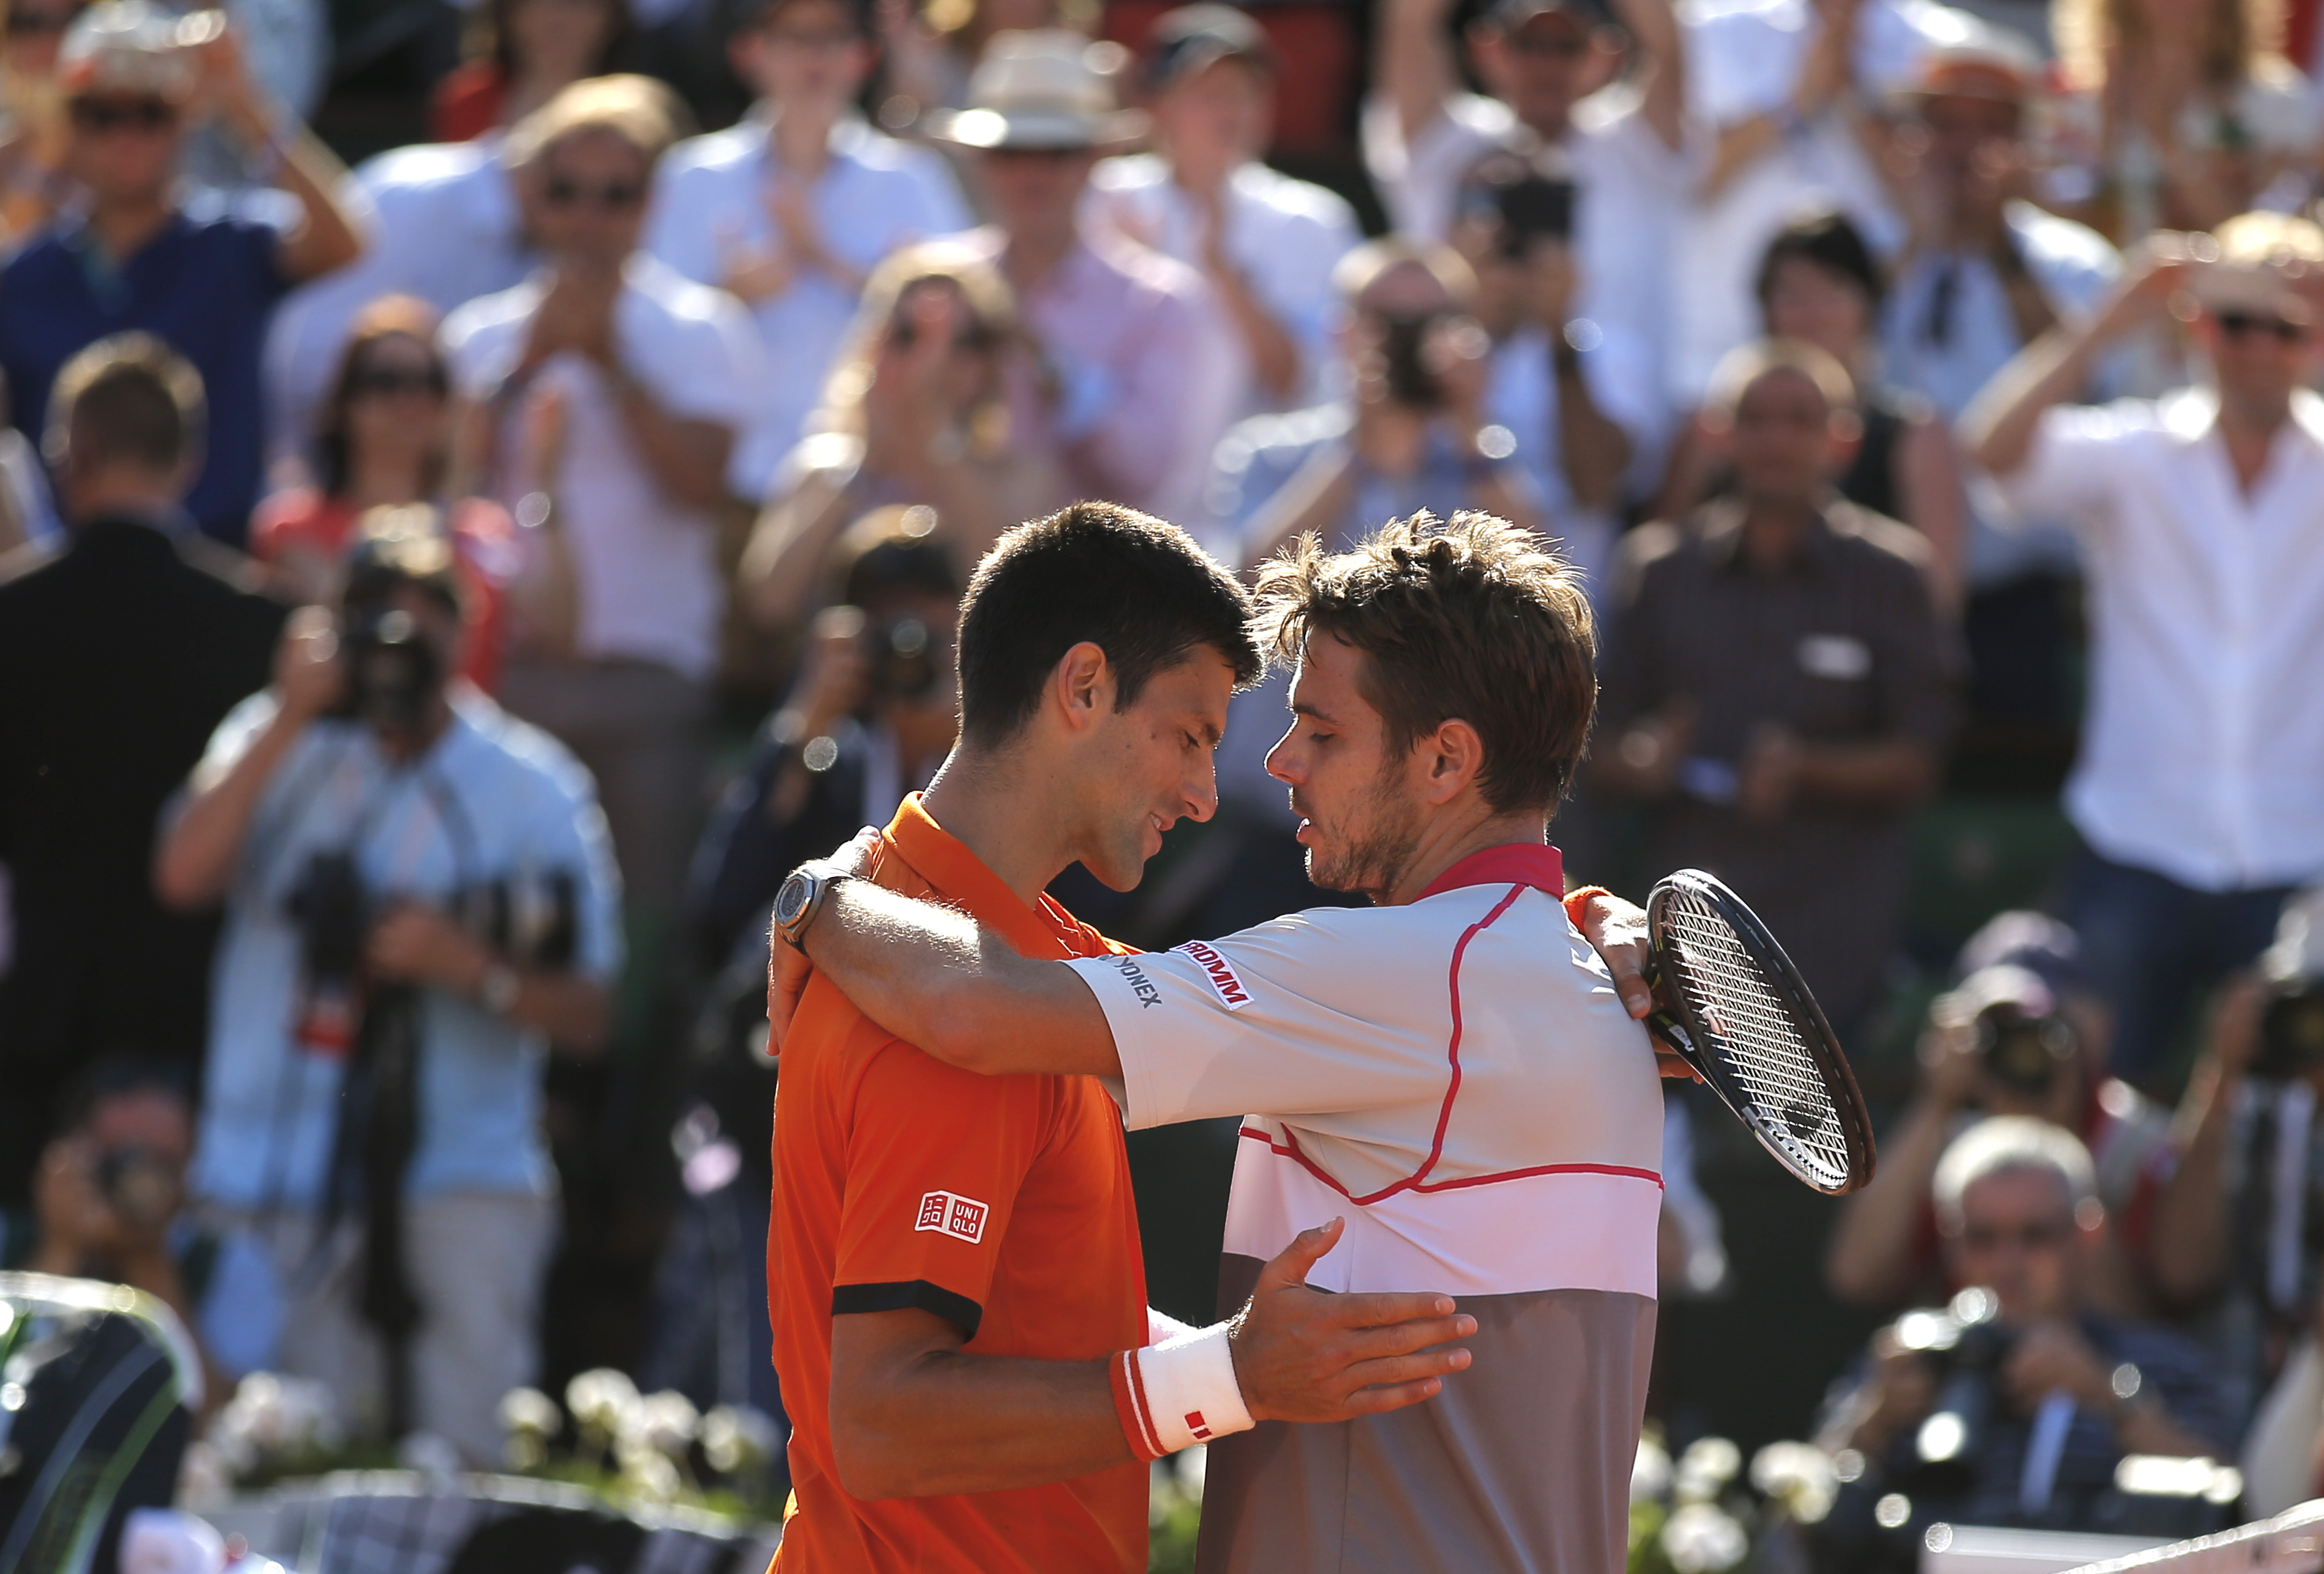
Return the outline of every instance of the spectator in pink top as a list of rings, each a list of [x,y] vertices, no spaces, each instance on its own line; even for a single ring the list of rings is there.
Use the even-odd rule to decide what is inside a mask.
[[[1244,405],[1249,366],[1221,307],[1199,275],[1183,264],[1116,236],[1084,235],[1076,214],[1099,155],[1135,129],[1135,117],[1117,112],[1108,80],[1089,58],[1092,46],[1079,34],[1054,30],[999,34],[971,84],[972,108],[937,117],[938,134],[969,151],[993,223],[963,243],[996,264],[1013,289],[1047,367],[1042,408],[1025,414],[1063,445],[1077,492],[1117,501],[1177,521],[1194,517],[1213,446]]]

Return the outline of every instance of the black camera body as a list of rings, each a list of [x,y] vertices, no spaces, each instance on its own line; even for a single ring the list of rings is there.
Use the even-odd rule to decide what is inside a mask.
[[[927,623],[915,617],[902,617],[880,624],[867,624],[862,635],[868,665],[870,691],[873,701],[922,701],[936,690],[945,677],[940,646]]]
[[[1381,347],[1384,380],[1388,396],[1395,403],[1415,410],[1434,410],[1443,403],[1443,387],[1427,357],[1428,343],[1444,315],[1433,313],[1416,316],[1394,316],[1384,318]]]
[[[2259,1020],[2259,1045],[2249,1072],[2254,1077],[2273,1081],[2293,1081],[2324,1065],[2324,979],[2296,977],[2272,984]]]
[[[347,608],[339,635],[339,652],[346,675],[346,696],[338,713],[389,732],[414,731],[425,722],[429,704],[447,680],[438,653],[409,612],[392,606],[352,605]]]
[[[444,906],[460,928],[516,966],[555,970],[569,966],[576,951],[579,896],[577,878],[569,870],[521,870],[458,889]],[[310,984],[350,989],[361,974],[365,944],[373,925],[388,904],[368,888],[352,851],[337,850],[312,854],[286,906],[300,931],[303,971]]]
[[[2032,1098],[2047,1096],[2061,1070],[2079,1051],[2079,1035],[2062,1014],[2033,1011],[2012,1000],[1987,1003],[1976,1016],[1973,1029],[1984,1068],[1997,1082]]]

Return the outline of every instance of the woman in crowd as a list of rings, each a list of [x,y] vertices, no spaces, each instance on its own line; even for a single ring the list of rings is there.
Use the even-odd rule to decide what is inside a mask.
[[[2052,23],[2067,92],[2060,97],[2046,197],[2052,205],[2126,246],[2156,228],[2204,231],[2259,204],[2261,196],[2290,176],[2292,202],[2304,201],[2320,125],[2308,80],[2280,53],[2283,19],[2282,0],[2052,0]]]
[[[290,488],[267,499],[254,516],[250,544],[279,593],[303,604],[329,604],[338,596],[346,551],[362,515],[375,507],[438,504],[459,564],[471,625],[464,674],[489,690],[500,655],[504,591],[518,563],[517,539],[511,520],[498,503],[475,496],[444,505],[451,435],[447,370],[435,345],[435,314],[416,298],[389,296],[359,314],[321,411],[313,446],[314,485]]]
[[[11,243],[45,225],[63,200],[67,190],[60,168],[66,130],[64,97],[56,79],[57,60],[65,32],[83,7],[86,0],[5,0],[5,36],[0,36],[0,101],[8,107],[7,124],[0,138],[0,243]]]
[[[514,124],[574,81],[611,71],[631,29],[625,0],[492,0],[485,20],[489,45],[445,77],[437,87],[431,106],[431,135],[438,142],[466,142]]]
[[[1931,540],[1933,585],[1941,605],[1957,611],[1964,594],[1967,511],[1959,456],[1950,432],[1923,401],[1889,387],[1877,375],[1877,329],[1884,283],[1880,271],[1859,231],[1844,215],[1827,213],[1797,221],[1777,235],[1764,255],[1756,285],[1765,330],[1770,337],[1804,341],[1838,359],[1856,381],[1863,433],[1854,460],[1839,484],[1842,495],[1858,505],[1912,525]],[[1723,486],[1698,431],[1682,441],[1662,497],[1661,518],[1677,518]]]
[[[746,547],[740,570],[742,594],[754,620],[771,631],[797,630],[810,613],[834,547],[848,523],[880,505],[928,504],[941,521],[936,538],[964,567],[975,562],[1006,528],[1068,502],[1057,456],[1010,440],[1042,394],[1039,373],[1007,284],[991,265],[939,245],[908,248],[883,263],[868,283],[852,347],[833,368],[811,435],[794,449]]]

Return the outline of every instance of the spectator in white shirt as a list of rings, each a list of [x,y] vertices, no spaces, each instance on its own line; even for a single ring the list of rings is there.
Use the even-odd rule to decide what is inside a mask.
[[[509,150],[526,222],[549,260],[541,272],[517,288],[471,302],[448,318],[441,335],[484,472],[482,488],[531,521],[548,516],[567,553],[578,603],[570,656],[512,659],[503,677],[502,700],[571,746],[597,778],[632,908],[646,916],[674,914],[700,815],[709,696],[724,594],[715,557],[715,520],[728,460],[763,376],[757,335],[740,304],[723,292],[688,282],[638,248],[654,165],[672,140],[667,90],[642,77],[605,77],[575,86],[527,122]],[[526,422],[559,435],[520,444],[514,428]]]
[[[1718,0],[1691,14],[1686,36],[1689,108],[1716,136],[1715,152],[1683,229],[1675,299],[1674,398],[1688,407],[1698,403],[1721,355],[1757,332],[1751,277],[1771,237],[1803,213],[1834,208],[1849,217],[1885,260],[1901,250],[1904,230],[1878,174],[1878,154],[1886,145],[1885,97],[1912,83],[1928,52],[1983,36],[1978,19],[1931,0]]]
[[[759,0],[728,49],[733,68],[760,94],[757,106],[741,124],[679,144],[660,168],[646,248],[686,277],[726,290],[752,308],[768,354],[768,378],[755,397],[760,414],[737,445],[729,481],[735,493],[754,502],[765,498],[784,456],[803,434],[826,373],[839,353],[868,273],[899,245],[968,228],[971,218],[942,156],[880,134],[853,108],[876,57],[859,0]]]
[[[1453,239],[1465,182],[1487,154],[1509,151],[1535,160],[1574,183],[1569,239],[1549,272],[1566,272],[1569,310],[1591,324],[1581,341],[1603,357],[1613,382],[1639,391],[1659,421],[1676,242],[1696,174],[1685,150],[1680,32],[1667,0],[1620,0],[1618,25],[1598,0],[1499,0],[1463,35],[1469,60],[1490,97],[1463,91],[1448,23],[1452,0],[1387,0],[1375,46],[1375,95],[1363,110],[1364,158],[1397,229],[1419,240]],[[1632,430],[1628,480],[1634,483],[1658,461],[1659,432]],[[1555,462],[1531,465],[1554,496],[1564,491]]]
[[[1245,12],[1218,4],[1195,4],[1169,12],[1156,23],[1142,75],[1157,151],[1107,160],[1093,173],[1089,217],[1202,271],[1242,339],[1253,370],[1252,409],[1281,409],[1315,401],[1332,393],[1333,269],[1360,239],[1354,215],[1343,198],[1322,188],[1279,174],[1259,161],[1269,143],[1277,68],[1263,31]]]
[[[1026,324],[1047,364],[1055,392],[1019,440],[1060,447],[1078,494],[1111,500],[1174,520],[1190,518],[1199,505],[1211,450],[1245,403],[1248,360],[1213,292],[1194,270],[1113,233],[1084,229],[1079,212],[1100,152],[1134,132],[1137,120],[1118,111],[1098,48],[1078,33],[1049,29],[996,35],[973,81],[970,109],[932,116],[938,135],[969,152],[993,223],[964,237],[965,249],[995,263],[1016,294]]]
[[[2093,982],[2109,998],[2120,1026],[2115,1063],[2126,1081],[2153,1082],[2193,992],[2263,950],[2288,891],[2324,875],[2324,400],[2307,386],[2316,375],[2324,228],[2264,211],[2238,216],[2216,231],[2217,261],[2195,262],[2183,244],[2153,242],[2107,304],[2087,325],[2050,331],[2006,366],[1965,422],[1973,454],[2022,511],[2071,519],[2090,575],[2094,648],[2089,705],[2066,807],[2088,846],[2067,898]],[[2101,352],[2191,298],[2200,308],[2192,327],[2210,384],[2097,408],[2067,406]]]

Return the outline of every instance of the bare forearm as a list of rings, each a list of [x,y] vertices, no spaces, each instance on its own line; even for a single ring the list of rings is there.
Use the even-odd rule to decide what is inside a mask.
[[[664,410],[651,394],[624,371],[616,371],[613,379],[624,423],[658,485],[673,501],[699,509],[713,508],[726,496],[724,475],[733,440],[733,429],[715,423],[676,417]]]
[[[1961,419],[1960,428],[1966,447],[1974,462],[1991,475],[2005,477],[2016,472],[2027,461],[2041,419],[2049,409],[2072,397],[2087,380],[2092,345],[2089,336],[2055,330],[2027,346],[2002,370]]]
[[[518,992],[507,1016],[517,1026],[543,1034],[558,1047],[584,1056],[603,1049],[609,1032],[611,1011],[610,995],[604,985],[574,973],[517,969]]]
[[[1741,173],[1775,150],[1783,139],[1783,132],[1775,115],[1763,115],[1721,128],[1717,137],[1711,166],[1698,188],[1701,199],[1707,202],[1719,197]]]
[[[1302,368],[1298,347],[1286,330],[1258,299],[1240,272],[1222,257],[1213,259],[1206,272],[1251,359],[1253,372],[1265,392],[1279,400],[1291,398],[1297,391]]]
[[[743,597],[752,618],[763,628],[782,631],[804,621],[831,547],[850,520],[852,492],[847,479],[815,473],[803,479],[787,498],[770,503],[761,513],[742,554],[739,573]]]
[[[279,711],[235,765],[213,780],[196,779],[191,795],[157,848],[154,875],[156,893],[166,906],[181,909],[198,909],[217,902],[229,888],[250,824],[266,784],[304,728],[305,720]]]
[[[1929,581],[1940,607],[1948,616],[1958,616],[1965,599],[1968,522],[1965,492],[1950,433],[1939,422],[1921,421],[1910,428],[1897,456],[1897,481],[1907,522],[1922,532],[1930,547]]]
[[[1630,460],[1631,443],[1626,431],[1597,409],[1577,363],[1566,359],[1562,351],[1556,379],[1559,451],[1568,486],[1580,507],[1594,511],[1612,506]]]
[[[1882,1141],[1879,1169],[1871,1185],[1844,1202],[1826,1254],[1826,1280],[1834,1295],[1858,1305],[1885,1306],[1909,1288],[1904,1283],[1930,1184],[1949,1135],[1950,1112],[1917,1100],[1894,1131]]]
[[[2226,1264],[2226,1244],[2228,1238],[2225,1176],[2231,1092],[2215,1064],[2198,1068],[2195,1100],[2200,1111],[2174,1171],[2157,1196],[2151,1234],[2151,1267],[2158,1286],[2168,1298],[2182,1302],[2199,1298],[2216,1284]]]
[[[1634,75],[1642,86],[1641,111],[1647,124],[1669,149],[1679,151],[1683,142],[1683,51],[1680,30],[1670,0],[1617,0],[1614,9],[1618,21],[1630,34],[1638,60]]]
[[[1352,451],[1324,449],[1309,460],[1253,520],[1244,551],[1245,566],[1266,561],[1304,533],[1328,531],[1345,517],[1355,500]]]
[[[337,195],[346,188],[350,176],[337,156],[302,124],[288,132],[279,183],[300,202],[304,220],[300,229],[284,243],[283,269],[293,281],[304,281],[355,262],[365,251],[364,238]]]
[[[1120,1062],[1101,1007],[1071,970],[1056,962],[1029,959],[954,909],[904,897],[860,879],[836,887],[806,937],[806,953],[819,971],[880,1026],[945,1063],[986,1074],[1032,1072],[1119,1074]]]
[[[1377,37],[1374,78],[1396,111],[1402,137],[1407,141],[1433,120],[1459,85],[1445,15],[1438,6],[1408,0],[1391,0]]]
[[[2160,1402],[2134,1402],[2119,1408],[2115,1429],[2117,1443],[2126,1453],[2178,1458],[2217,1457],[2221,1451],[2218,1444],[2200,1437],[2180,1425]]]
[[[1128,1462],[1133,1458],[1116,1411],[1104,1361],[1065,1362],[991,1358],[940,1351],[922,1355],[873,1381],[851,1384],[844,1404],[835,1381],[833,1406],[834,1443],[843,1483],[856,1496],[873,1499],[1000,1491],[1070,1479]]]
[[[1909,804],[1927,795],[1935,782],[1936,768],[1935,753],[1917,740],[1897,739],[1871,743],[1809,745],[1803,747],[1796,787],[1803,797],[1866,807],[1887,807]]]

